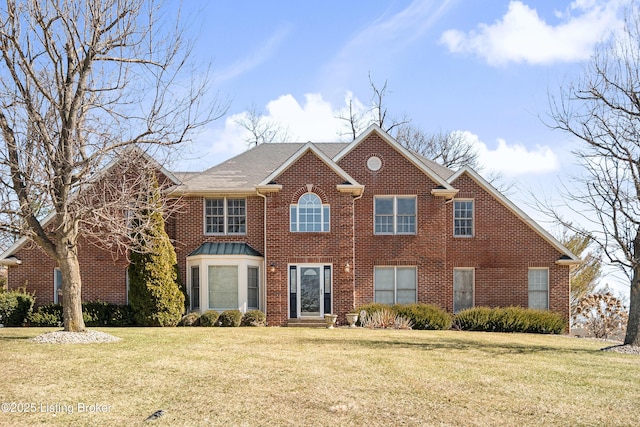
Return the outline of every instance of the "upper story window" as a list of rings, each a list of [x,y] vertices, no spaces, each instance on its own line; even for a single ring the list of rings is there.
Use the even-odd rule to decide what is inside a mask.
[[[473,219],[474,209],[474,204],[473,200],[454,200],[454,237],[473,237],[474,231],[474,223]]]
[[[384,196],[374,198],[374,214],[375,218],[374,225],[374,234],[416,234],[416,196]]]
[[[290,231],[295,232],[330,232],[330,206],[322,204],[320,199],[315,193],[305,193],[299,198],[298,203],[290,205]]]
[[[205,234],[246,234],[246,199],[218,198],[214,199],[205,199]]]

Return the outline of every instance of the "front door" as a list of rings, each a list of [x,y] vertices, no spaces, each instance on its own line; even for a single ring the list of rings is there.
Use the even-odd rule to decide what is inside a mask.
[[[289,265],[289,290],[290,318],[313,317],[317,318],[322,316],[326,313],[331,313],[331,294],[332,270],[331,265],[322,265],[313,264],[309,265]]]
[[[321,282],[320,267],[301,267],[300,270],[300,317],[318,317],[324,315],[321,311],[321,301],[322,289]]]

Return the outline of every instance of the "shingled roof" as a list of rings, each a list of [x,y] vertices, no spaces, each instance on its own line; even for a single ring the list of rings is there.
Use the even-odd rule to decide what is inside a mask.
[[[174,173],[183,183],[173,188],[173,194],[243,193],[253,194],[260,183],[277,169],[306,144],[304,143],[264,143],[244,152],[226,161],[199,173]],[[421,162],[445,181],[453,175],[453,171],[424,157],[415,155]],[[332,159],[350,143],[314,143],[313,146]]]

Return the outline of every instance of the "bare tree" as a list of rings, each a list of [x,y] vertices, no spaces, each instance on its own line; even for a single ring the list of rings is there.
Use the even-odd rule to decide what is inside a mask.
[[[623,33],[613,36],[609,41],[598,46],[583,77],[563,87],[560,97],[550,99],[551,107],[552,126],[568,133],[577,139],[578,145],[574,152],[583,168],[583,175],[575,178],[573,187],[566,191],[567,204],[571,204],[571,211],[581,215],[583,219],[580,226],[570,222],[556,212],[556,217],[566,225],[597,243],[610,262],[620,267],[627,276],[631,287],[628,325],[624,343],[628,345],[640,346],[640,87],[640,12],[636,6],[628,10]]]
[[[369,73],[369,81],[372,92],[371,103],[371,107],[363,112],[356,111],[353,104],[353,100],[349,100],[349,108],[348,115],[344,116],[337,116],[338,119],[346,121],[349,127],[349,132],[345,133],[350,135],[354,139],[368,127],[373,124],[377,125],[386,132],[392,135],[395,129],[410,122],[405,116],[401,121],[388,116],[388,111],[386,103],[389,92],[387,80],[380,88],[374,81]]]
[[[78,260],[78,237],[94,233],[94,241],[109,246],[126,240],[130,232],[123,214],[142,201],[146,190],[140,167],[152,164],[142,152],[156,146],[160,152],[188,139],[193,129],[219,116],[223,109],[215,102],[206,105],[202,103],[206,87],[206,76],[200,81],[198,74],[187,68],[190,46],[183,38],[179,23],[159,22],[158,5],[152,0],[6,0],[0,9],[0,113],[0,227],[3,231],[30,238],[57,262],[62,274],[65,331],[82,331],[84,327],[81,308],[81,278]],[[109,176],[98,174],[111,162],[118,163]],[[115,162],[124,150],[127,154],[122,162]]]
[[[249,147],[256,146],[263,143],[280,142],[288,141],[289,135],[287,128],[263,115],[258,111],[255,105],[252,105],[244,115],[234,121],[249,132],[249,137],[245,139]]]
[[[479,170],[479,156],[473,145],[468,142],[460,132],[441,132],[429,134],[424,132],[420,129],[409,124],[405,124],[397,128],[395,138],[401,144],[414,152],[430,159],[446,167],[454,169],[458,169],[463,166],[468,166]]]

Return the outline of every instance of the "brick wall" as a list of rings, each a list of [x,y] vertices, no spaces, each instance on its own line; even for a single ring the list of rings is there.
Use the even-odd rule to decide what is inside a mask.
[[[569,317],[569,267],[555,264],[561,254],[524,222],[464,174],[452,185],[460,190],[458,197],[474,199],[475,235],[471,238],[453,238],[453,204],[430,194],[437,184],[374,132],[340,160],[339,166],[366,188],[360,199],[338,191],[335,187],[345,180],[309,151],[274,180],[283,187],[281,191],[267,195],[266,239],[268,247],[264,246],[264,199],[256,195],[246,195],[247,231],[246,235],[208,236],[204,234],[204,197],[185,197],[177,200],[179,207],[167,222],[167,232],[174,241],[182,279],[186,282],[186,256],[204,242],[217,241],[245,242],[266,256],[265,267],[275,262],[275,272],[266,271],[266,309],[269,325],[284,325],[289,316],[288,265],[294,263],[333,264],[333,310],[344,323],[344,315],[354,307],[374,301],[373,274],[374,266],[417,266],[417,301],[436,304],[448,310],[453,311],[453,269],[457,267],[475,268],[475,306],[528,306],[528,268],[544,267],[549,269],[550,309]],[[126,301],[125,258],[94,247],[82,239],[79,248],[84,299],[122,303]],[[415,195],[417,199],[417,234],[401,236],[373,235],[373,195]],[[56,264],[37,248],[25,246],[16,255],[24,264],[9,269],[8,281],[11,288],[25,286],[36,293],[38,305],[53,302],[53,270]],[[289,231],[289,207],[309,189],[332,207],[330,233],[293,233]],[[382,159],[382,168],[374,172],[365,166],[372,154]],[[351,266],[351,272],[343,271],[347,261]]]
[[[416,266],[418,273],[417,282],[418,302],[434,303],[446,308],[449,299],[446,294],[446,273],[444,269],[446,252],[444,236],[442,232],[444,225],[444,200],[430,195],[431,190],[436,186],[434,182],[380,137],[375,134],[359,145],[340,161],[340,166],[366,188],[363,197],[355,202],[356,228],[356,261],[355,265],[356,289],[356,306],[372,302],[374,297],[373,276],[375,266]],[[374,235],[374,195],[416,195],[417,230],[415,235]],[[382,160],[382,167],[377,171],[370,171],[366,166],[367,160],[374,155]]]
[[[126,271],[128,263],[123,255],[100,249],[81,238],[78,243],[78,250],[82,283],[82,301],[101,301],[124,305],[127,301],[126,280]],[[54,270],[57,266],[55,261],[33,243],[27,243],[16,255],[23,263],[18,266],[11,266],[8,271],[8,282],[10,289],[25,288],[30,292],[34,292],[36,297],[36,306],[46,305],[54,302]]]
[[[342,316],[352,309],[354,304],[353,271],[346,273],[344,267],[348,262],[353,265],[353,220],[352,211],[353,203],[351,194],[338,192],[336,186],[344,183],[344,179],[339,176],[313,153],[307,152],[298,161],[276,178],[276,183],[282,185],[282,190],[267,197],[267,264],[276,263],[276,272],[267,272],[267,318],[270,325],[284,325],[289,317],[288,265],[295,263],[321,263],[333,265],[332,311]],[[289,211],[291,204],[297,203],[300,196],[308,191],[308,187],[321,198],[323,204],[329,204],[331,208],[330,216],[331,220],[330,233],[318,232],[290,232]]]
[[[453,238],[453,203],[447,205],[446,220],[447,271],[452,271],[454,267],[475,267],[475,306],[505,306],[514,305],[528,307],[528,269],[534,267],[549,268],[549,308],[560,313],[568,320],[569,316],[569,268],[555,263],[562,255],[524,221],[496,200],[472,179],[466,175],[462,175],[453,185],[460,190],[457,197],[473,199],[475,212],[475,235],[471,238]],[[449,294],[453,294],[453,278],[447,281],[452,285]]]

